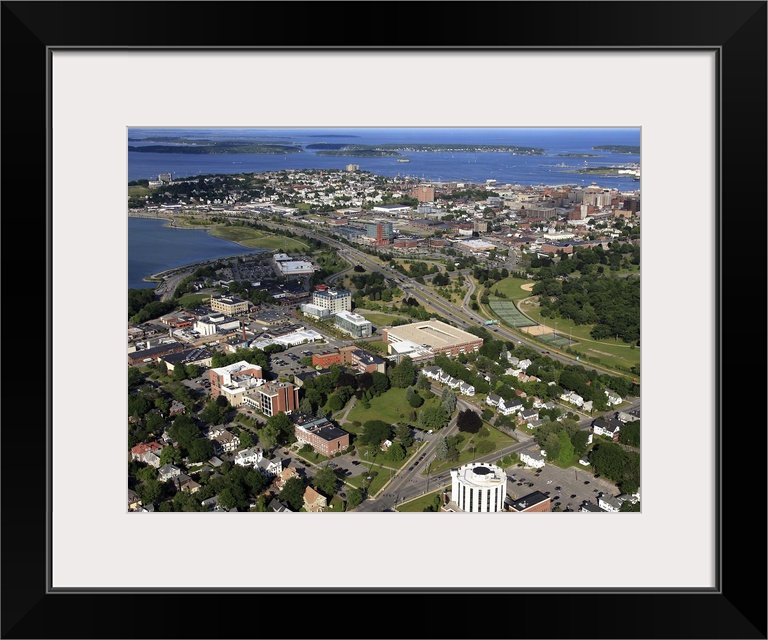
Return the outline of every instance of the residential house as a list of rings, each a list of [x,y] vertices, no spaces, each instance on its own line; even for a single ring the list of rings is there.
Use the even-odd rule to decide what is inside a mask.
[[[229,431],[225,431],[212,439],[215,453],[219,455],[236,451],[240,444],[240,438]]]
[[[128,493],[128,511],[133,512],[137,511],[142,506],[142,502],[137,492],[129,488]]]
[[[564,394],[559,397],[566,402],[576,405],[578,407],[582,407],[584,403],[584,399],[579,395],[574,392],[569,392]]]
[[[605,389],[604,392],[607,398],[608,404],[613,406],[621,404],[622,400],[621,396],[620,396],[615,392],[609,389]]]
[[[490,406],[498,407],[499,404],[502,400],[502,398],[496,394],[492,393],[489,393],[486,398],[486,403]]]
[[[164,482],[168,480],[171,480],[181,475],[181,469],[171,464],[166,464],[158,469],[158,479],[160,482]]]
[[[439,380],[443,372],[442,371],[441,367],[435,366],[430,366],[422,369],[421,373],[427,377],[433,380]]]
[[[597,503],[599,507],[608,512],[620,512],[621,503],[615,498],[610,496],[602,495],[597,498]]]
[[[520,451],[519,458],[527,467],[540,468],[545,466],[545,458],[542,454],[542,450],[530,447]]]
[[[262,458],[263,456],[261,449],[253,445],[252,447],[239,451],[235,454],[234,461],[235,465],[250,467],[255,467]]]
[[[598,512],[602,513],[606,511],[599,506],[595,504],[586,501],[580,506],[579,511],[582,512],[592,512],[596,513]]]
[[[539,415],[537,410],[533,409],[529,409],[525,410],[522,410],[519,415],[522,424],[528,424],[533,421],[538,420]]]
[[[615,442],[617,442],[620,434],[621,424],[618,420],[614,419],[597,418],[592,423],[592,431],[595,435],[599,435],[610,438]]]
[[[202,486],[194,480],[189,476],[183,473],[173,479],[176,486],[178,490],[182,491],[186,491],[192,494],[196,493]]]
[[[507,400],[501,399],[498,405],[498,408],[501,414],[507,416],[516,413],[524,408],[522,401],[519,398],[515,398],[511,400]]]
[[[159,467],[159,455],[163,447],[162,445],[157,442],[142,442],[130,449],[131,455],[131,460],[143,462],[157,468]]]
[[[275,490],[279,493],[284,488],[285,484],[289,479],[296,478],[300,477],[296,468],[291,467],[287,467],[278,473],[275,477],[273,483]]]
[[[201,505],[209,512],[227,512],[228,510],[221,506],[218,502],[218,495],[212,497],[205,500],[201,501]]]
[[[522,360],[517,363],[517,367],[522,370],[525,371],[532,363],[529,359],[526,359]]]
[[[292,512],[284,503],[280,502],[277,498],[273,498],[268,505],[269,509],[274,512]]]
[[[520,361],[518,357],[512,356],[510,352],[508,352],[508,362],[513,366],[517,366]]]
[[[304,503],[304,507],[307,512],[323,512],[327,506],[327,499],[310,486],[307,486],[303,495]]]
[[[475,396],[475,390],[474,386],[466,382],[461,382],[459,386],[459,391],[464,395],[471,396]]]
[[[278,476],[282,471],[282,459],[278,458],[272,459],[272,460],[262,457],[255,466],[262,474],[269,479]]]
[[[172,417],[176,415],[183,414],[186,412],[186,408],[184,404],[176,400],[173,400],[170,406],[169,412],[169,416]]]

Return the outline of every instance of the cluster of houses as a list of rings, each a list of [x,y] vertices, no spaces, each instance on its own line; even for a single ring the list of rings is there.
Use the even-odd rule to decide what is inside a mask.
[[[474,386],[451,376],[447,373],[443,371],[441,367],[437,366],[429,366],[420,371],[428,378],[448,386],[452,389],[456,390],[463,395],[470,396],[475,396],[475,390]]]

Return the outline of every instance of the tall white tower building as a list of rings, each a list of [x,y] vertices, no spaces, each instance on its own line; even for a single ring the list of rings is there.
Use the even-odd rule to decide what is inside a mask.
[[[460,511],[477,513],[484,512],[500,512],[505,510],[506,486],[506,474],[502,468],[489,463],[470,463],[459,468],[451,470],[452,484],[452,491],[451,500]]]

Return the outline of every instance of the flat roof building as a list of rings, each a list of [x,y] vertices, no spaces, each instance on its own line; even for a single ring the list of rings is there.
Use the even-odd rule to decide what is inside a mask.
[[[211,296],[210,304],[212,311],[230,315],[234,315],[248,312],[250,303],[246,300],[239,299],[233,296]]]
[[[402,342],[409,342],[431,349],[435,354],[440,353],[452,357],[457,356],[461,353],[477,352],[483,344],[484,339],[435,319],[427,321],[415,322],[395,327],[389,327],[382,330],[384,340],[388,345],[388,354],[397,353],[397,349],[393,349],[393,345]]]
[[[370,337],[372,334],[372,326],[371,322],[362,316],[348,311],[338,311],[334,317],[335,326],[356,338]]]
[[[333,289],[321,289],[313,292],[312,297],[312,305],[329,310],[332,315],[341,311],[351,311],[352,305],[352,295],[350,291]]]

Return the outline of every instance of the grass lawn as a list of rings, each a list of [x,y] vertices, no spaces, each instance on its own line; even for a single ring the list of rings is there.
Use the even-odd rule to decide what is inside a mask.
[[[296,451],[297,455],[305,460],[310,462],[314,464],[319,464],[330,459],[326,457],[313,451],[313,452],[308,453]]]
[[[475,458],[488,455],[488,453],[478,453],[473,449],[473,445],[485,441],[493,443],[494,447],[493,451],[509,446],[518,442],[513,438],[505,434],[486,423],[484,426],[490,431],[490,436],[486,438],[481,438],[474,434],[462,433],[464,440],[459,444],[460,450],[458,462],[444,461],[433,461],[430,466],[430,473],[434,474],[449,468],[463,465],[474,460]]]
[[[211,298],[211,294],[196,294],[188,293],[183,295],[177,300],[177,304],[182,306],[186,306],[192,303],[197,306],[201,304],[204,300],[208,300]]]
[[[211,235],[226,240],[251,248],[278,249],[285,252],[298,251],[306,251],[309,247],[306,243],[297,238],[292,238],[247,227],[217,225],[210,230]]]
[[[140,185],[134,186],[128,186],[128,197],[142,197],[150,194],[154,191],[147,187]]]
[[[423,512],[424,508],[432,505],[436,497],[442,495],[443,489],[438,490],[430,493],[398,506],[395,510],[398,512]]]
[[[365,341],[365,348],[375,353],[382,354],[387,354],[387,343],[382,340],[375,340],[373,341]]]
[[[328,509],[324,512],[329,513],[341,513],[345,511],[345,501],[338,496],[334,496],[328,505]]]
[[[377,472],[368,485],[369,481],[368,478],[370,471],[366,468],[359,474],[346,479],[346,483],[356,488],[367,488],[367,494],[374,496],[390,479],[394,475],[394,471],[387,470],[374,465],[373,471]]]
[[[520,285],[529,284],[534,284],[534,281],[513,277],[509,277],[500,281],[491,288],[491,297],[495,297],[496,292],[500,292],[507,296],[505,299],[517,301],[531,296],[531,292],[522,289]]]
[[[371,312],[364,310],[360,310],[360,313],[375,326],[390,326],[394,321],[404,319],[404,316],[389,315],[376,312]]]
[[[579,343],[570,347],[576,352],[592,358],[598,358],[605,366],[620,366],[627,369],[640,364],[640,348],[630,349],[630,345],[620,341],[616,342],[611,340],[596,341],[589,336],[593,325],[575,325],[572,320],[561,318],[556,320],[551,318],[542,318],[539,307],[525,304],[521,307],[525,313],[539,323],[557,330],[558,334],[579,340]]]
[[[358,421],[362,424],[369,420],[382,420],[394,425],[402,421],[415,426],[415,421],[411,422],[408,418],[409,414],[414,411],[405,399],[406,389],[392,388],[380,396],[371,400],[369,409],[364,408],[361,401],[358,401],[346,418],[351,422]],[[418,409],[416,413],[426,408],[440,403],[439,395],[428,400]]]

